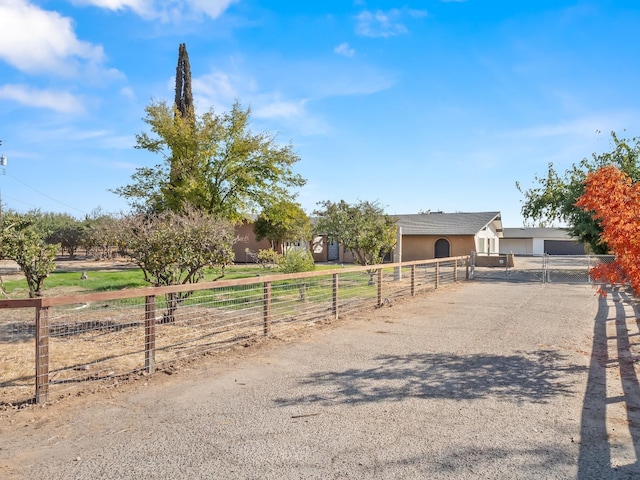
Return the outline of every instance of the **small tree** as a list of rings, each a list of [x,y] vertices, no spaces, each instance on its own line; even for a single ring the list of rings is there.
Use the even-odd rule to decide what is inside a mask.
[[[640,183],[633,183],[631,177],[613,166],[607,166],[589,174],[586,179],[584,193],[578,200],[576,205],[599,222],[602,229],[601,243],[608,246],[615,255],[615,261],[610,264],[600,264],[594,267],[590,272],[594,279],[607,283],[630,283],[637,296],[640,292]]]
[[[28,214],[9,213],[2,216],[1,250],[2,258],[14,260],[18,265],[25,276],[29,291],[29,298],[42,296],[42,290],[44,281],[55,268],[55,256],[60,246],[56,244],[47,244],[35,225],[34,218]]]
[[[288,200],[283,200],[270,203],[264,208],[254,223],[254,232],[258,241],[266,238],[270,241],[272,249],[277,250],[284,254],[284,243],[302,240],[306,240],[310,238],[311,226],[309,218],[299,204]]]
[[[122,219],[117,216],[106,213],[99,209],[91,213],[83,222],[84,230],[83,240],[82,241],[87,253],[91,253],[97,257],[105,259],[110,258],[117,252],[119,240],[124,236],[122,231],[123,225]]]
[[[124,252],[142,269],[145,280],[155,286],[161,286],[196,283],[204,279],[204,270],[208,267],[221,269],[220,277],[224,276],[224,267],[233,261],[234,230],[229,222],[217,220],[213,217],[195,209],[190,209],[180,214],[169,211],[154,215],[135,214],[123,218],[123,234],[120,240],[120,245]],[[164,315],[163,322],[174,322],[176,308],[193,292],[169,293],[166,297],[167,309]]]
[[[59,244],[63,252],[67,252],[70,258],[74,258],[77,250],[84,241],[85,228],[83,224],[77,221],[72,224],[63,226],[57,229],[46,238],[46,242],[52,244]]]
[[[353,206],[342,200],[340,202],[334,203],[330,201],[318,202],[323,208],[313,212],[317,217],[314,226],[314,230],[317,235],[326,235],[329,240],[339,242],[346,248],[353,252],[356,262],[361,265],[374,265],[382,263],[384,256],[396,246],[396,233],[397,229],[395,220],[384,213],[383,208],[376,202],[361,201]]]
[[[278,267],[283,273],[295,273],[315,270],[316,266],[311,252],[305,249],[290,248],[283,257]],[[303,279],[297,281],[300,298],[301,302],[306,300],[306,294],[309,287],[308,282]]]

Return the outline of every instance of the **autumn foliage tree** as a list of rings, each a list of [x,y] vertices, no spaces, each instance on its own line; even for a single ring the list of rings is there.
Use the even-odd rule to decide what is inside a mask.
[[[636,295],[640,292],[640,183],[634,183],[630,176],[614,166],[605,166],[587,175],[585,182],[584,194],[577,200],[576,205],[592,215],[594,219],[598,221],[602,229],[601,242],[607,245],[615,256],[614,262],[607,264],[602,263],[593,268],[590,272],[593,278],[600,282],[612,284],[630,284]]]

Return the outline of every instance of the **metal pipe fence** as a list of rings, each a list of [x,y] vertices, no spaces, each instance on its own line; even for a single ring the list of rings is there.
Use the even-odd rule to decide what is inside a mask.
[[[153,374],[157,368],[188,358],[241,345],[249,346],[263,336],[275,335],[365,309],[383,306],[405,297],[432,291],[442,285],[469,278],[469,256],[290,274],[277,274],[243,279],[79,295],[16,300],[0,300],[0,406],[28,403],[45,403],[54,395],[66,395],[93,382],[115,381],[136,374]]]

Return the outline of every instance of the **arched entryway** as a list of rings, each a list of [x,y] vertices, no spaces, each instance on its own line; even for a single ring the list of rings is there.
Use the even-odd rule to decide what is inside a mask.
[[[438,239],[435,244],[435,253],[434,258],[443,258],[450,257],[450,244],[448,240],[444,239]]]

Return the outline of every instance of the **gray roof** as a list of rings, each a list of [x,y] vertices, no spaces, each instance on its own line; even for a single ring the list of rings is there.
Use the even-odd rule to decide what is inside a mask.
[[[393,215],[397,220],[397,225],[402,228],[402,235],[474,235],[493,222],[496,221],[496,229],[500,234],[502,230],[501,216],[499,212],[491,212],[445,213],[438,212],[432,213],[398,215]]]
[[[573,240],[566,228],[504,228],[504,238],[526,239],[537,238],[546,239],[569,240]]]

